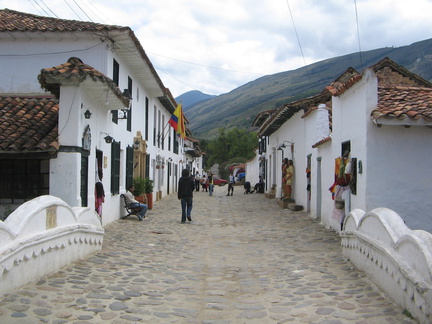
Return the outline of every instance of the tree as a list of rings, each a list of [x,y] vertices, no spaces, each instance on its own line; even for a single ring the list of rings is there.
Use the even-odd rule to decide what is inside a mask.
[[[226,165],[234,159],[238,159],[241,162],[251,159],[254,155],[254,150],[258,145],[256,133],[241,129],[233,128],[228,131],[220,127],[218,136],[216,139],[207,141],[201,143],[206,154],[205,159],[205,165],[209,167],[217,163],[223,168],[223,165]]]

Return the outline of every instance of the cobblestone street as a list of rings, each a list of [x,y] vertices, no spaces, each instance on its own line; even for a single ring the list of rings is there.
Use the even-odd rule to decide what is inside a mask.
[[[175,194],[156,202],[142,223],[134,216],[113,223],[106,227],[103,250],[85,259],[5,296],[0,303],[0,323],[199,323],[214,324],[249,323],[319,323],[323,324],[352,323],[416,323],[404,315],[402,309],[388,301],[378,289],[341,254],[340,240],[338,234],[322,226],[304,212],[294,212],[280,208],[274,200],[266,199],[263,194],[244,195],[242,187],[236,186],[233,196],[226,196],[227,187],[216,187],[212,198],[205,192],[195,192],[191,223],[180,224],[180,204]]]

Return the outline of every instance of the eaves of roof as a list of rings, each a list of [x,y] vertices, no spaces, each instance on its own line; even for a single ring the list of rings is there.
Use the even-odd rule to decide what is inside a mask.
[[[353,75],[348,81],[341,83],[343,82],[333,82],[328,86],[326,86],[326,90],[333,96],[339,96],[341,95],[355,84],[361,80],[363,76],[359,75]]]
[[[263,123],[258,131],[258,136],[269,136],[277,130],[288,120],[296,113],[302,110],[306,112],[310,109],[322,103],[326,103],[330,100],[331,96],[328,92],[324,91],[319,94],[284,105],[279,108],[277,112],[272,115]]]
[[[202,155],[201,151],[195,148],[196,149],[189,148],[185,148],[185,153],[193,157],[200,157]]]
[[[119,102],[119,107],[110,107],[116,104],[109,101],[109,109],[120,109],[125,107],[129,107],[130,99],[124,96],[114,81],[107,77],[102,73],[90,66],[82,62],[79,58],[71,57],[68,62],[55,67],[42,69],[38,77],[39,82],[43,88],[52,93],[58,98],[60,97],[60,85],[71,84],[78,85],[86,81],[91,81],[87,83],[88,87],[92,89],[93,92],[99,92],[99,95],[93,97],[97,98],[104,101],[106,97],[105,93],[108,88]]]
[[[273,109],[264,111],[258,113],[254,120],[252,124],[252,126],[259,127],[270,117],[279,110],[276,109]]]
[[[331,136],[327,136],[329,137],[326,137],[322,139],[316,143],[312,145],[312,148],[317,148],[319,146],[332,140]]]
[[[149,91],[150,95],[156,97],[165,96],[165,87],[155,69],[136,36],[130,27],[126,27],[71,20],[62,19],[40,16],[7,9],[2,9],[0,12],[0,33],[6,34],[13,38],[18,38],[22,35],[28,38],[35,38],[40,37],[45,39],[47,33],[58,34],[73,34],[80,35],[84,34],[95,38],[103,42],[107,42],[113,51],[117,52],[134,71],[137,77],[146,87]]]
[[[375,124],[412,125],[423,125],[432,126],[432,88],[420,87],[405,87],[399,86],[390,88],[382,87],[378,87],[378,106],[371,113],[371,118]]]
[[[159,96],[158,99],[161,103],[167,110],[170,114],[174,113],[177,104],[171,92],[168,88],[165,88],[163,96]]]
[[[375,73],[379,74],[381,70],[388,67],[388,68],[401,74],[416,82],[417,86],[423,87],[432,88],[432,83],[424,79],[418,75],[409,71],[402,66],[399,65],[390,59],[391,58],[386,57],[371,67],[374,71]]]

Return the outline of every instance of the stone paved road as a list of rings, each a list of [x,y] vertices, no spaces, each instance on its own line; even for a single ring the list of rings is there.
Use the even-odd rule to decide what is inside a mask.
[[[237,323],[319,323],[326,324],[349,323],[416,323],[402,314],[402,309],[391,303],[361,272],[356,270],[341,254],[338,234],[325,228],[302,212],[293,212],[279,208],[274,200],[267,199],[261,194],[244,195],[241,187],[235,187],[234,196],[225,196],[227,188],[218,186],[213,197],[204,192],[195,192],[192,223],[180,224],[180,203],[173,194],[156,203],[143,222],[139,222],[135,216],[107,225],[103,250],[38,281],[18,289],[0,301],[0,323],[174,323],[232,324]]]

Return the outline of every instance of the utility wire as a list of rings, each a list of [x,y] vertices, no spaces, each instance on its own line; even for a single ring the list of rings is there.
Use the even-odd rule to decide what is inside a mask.
[[[362,52],[361,45],[360,37],[359,24],[358,13],[356,0],[354,0],[355,9],[356,19],[357,28],[358,44],[359,48],[360,64],[361,68],[363,68]]]
[[[181,83],[190,88],[194,90],[200,91],[199,90],[188,84],[182,81],[170,74],[164,70],[156,66],[155,67],[156,69],[160,71],[174,79],[180,83]]]
[[[92,23],[93,21],[87,14],[78,4],[75,0],[72,1],[76,4],[76,5],[84,14]]]
[[[149,53],[153,55],[162,57],[188,64],[204,67],[218,70],[223,71],[239,73],[250,74],[261,76],[264,76],[264,74],[256,73],[252,72],[236,71],[238,70],[224,69],[222,68],[205,65],[182,60],[170,57],[155,53],[147,51],[147,53]]]
[[[48,16],[50,16],[50,14],[36,1],[38,0],[34,0],[34,1],[39,8]]]
[[[71,50],[67,51],[53,52],[33,53],[33,54],[26,53],[28,54],[0,54],[0,57],[11,57],[9,56],[18,57],[24,57],[29,56],[29,57],[33,56],[46,55],[61,54],[70,53],[87,51],[88,50],[98,46],[102,44],[100,42],[96,44],[86,48],[80,49]]]
[[[43,14],[35,4],[30,0],[27,1],[35,8],[35,9],[40,15],[44,15]]]
[[[100,9],[95,7],[95,5],[91,2],[87,0],[82,0],[82,2],[86,1],[87,3],[103,16],[106,20],[111,22],[112,25],[118,25],[114,21],[105,15]],[[100,19],[101,23],[105,22],[104,21],[104,19],[100,18],[96,13],[89,8],[92,13]]]
[[[82,21],[82,19],[77,13],[69,4],[67,1],[68,0],[64,0],[64,1],[67,5],[75,14],[79,19],[80,20]]]
[[[43,0],[40,0],[47,9],[57,18],[60,18],[49,8],[51,7],[47,6]]]
[[[291,9],[289,4],[289,0],[286,0],[293,25],[296,36],[301,53],[301,54],[303,58],[304,63],[309,80],[310,82],[311,80],[311,79],[307,66],[301,43],[299,38],[294,20]]]
[[[101,23],[103,23],[103,19],[89,7],[88,2],[86,3],[82,0],[79,1],[89,10],[91,14],[97,17]]]

